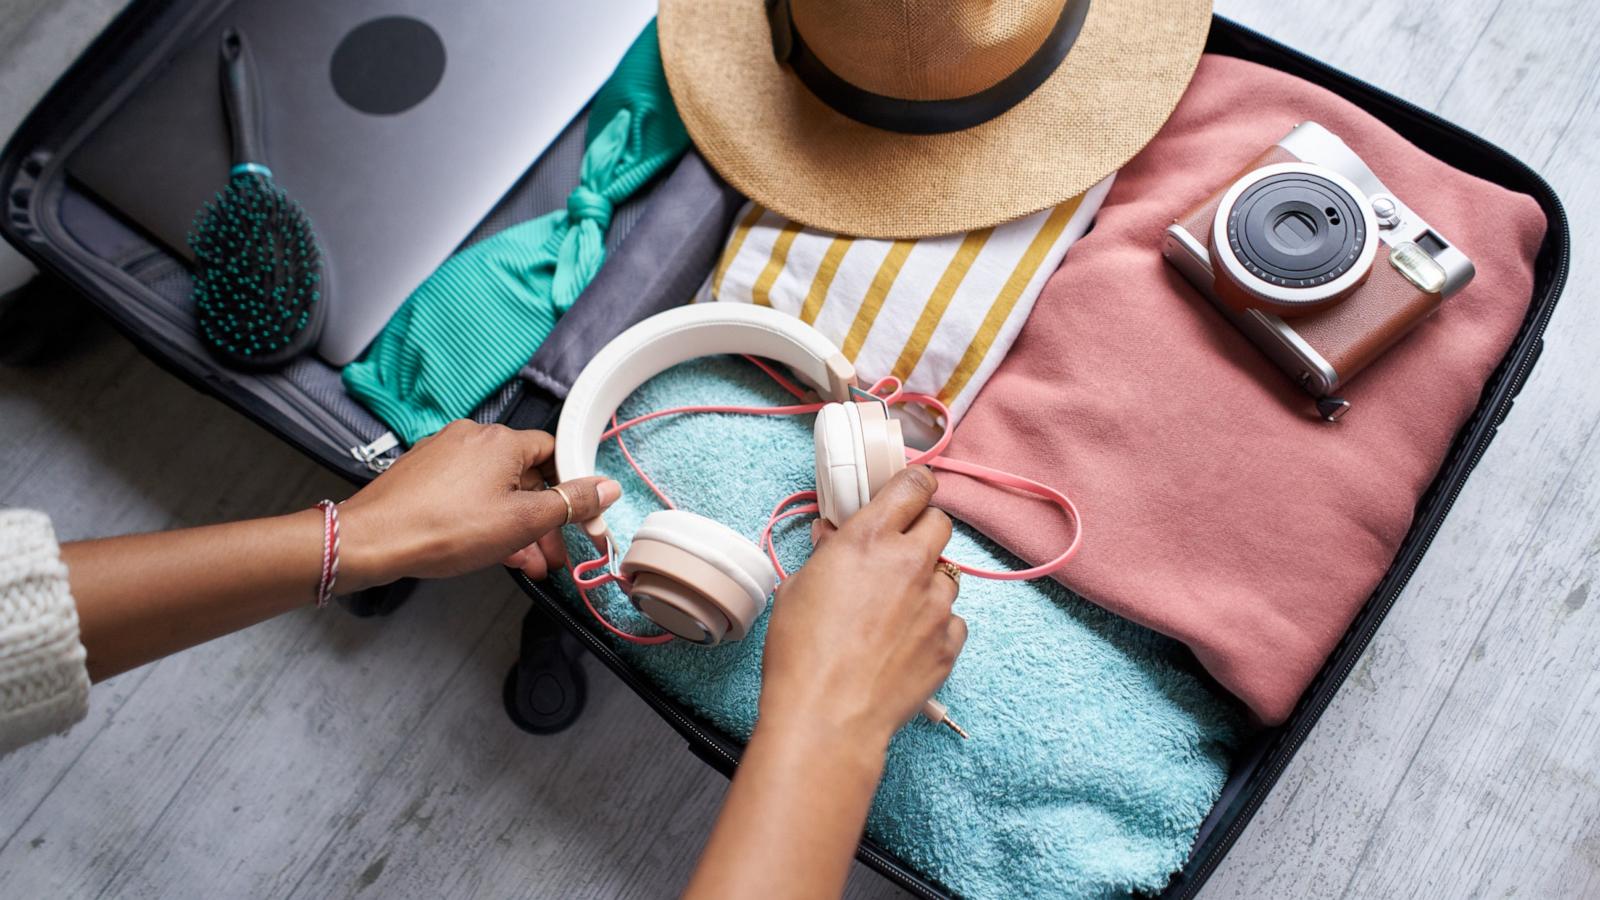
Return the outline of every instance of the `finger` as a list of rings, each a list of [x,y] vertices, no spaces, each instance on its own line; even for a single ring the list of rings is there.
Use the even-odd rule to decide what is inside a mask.
[[[811,526],[811,541],[814,549],[819,548],[823,542],[829,539],[837,530],[831,523],[824,519],[818,517]]]
[[[519,488],[525,491],[535,491],[544,489],[552,482],[548,481],[538,469],[524,469],[521,474]]]
[[[523,571],[529,578],[536,581],[544,579],[549,573],[549,566],[545,556],[537,544],[522,548],[502,561],[505,566]]]
[[[554,453],[554,441],[552,437],[550,454],[535,465],[535,469],[543,479],[546,484],[553,484],[559,482]]]
[[[522,470],[540,471],[540,467],[552,459],[555,441],[553,436],[545,431],[508,429],[521,453]]]
[[[536,543],[541,551],[549,569],[553,571],[568,566],[568,557],[565,542],[559,530],[552,530],[539,538]]]
[[[952,532],[952,524],[948,515],[935,507],[928,507],[921,512],[906,531],[906,535],[927,554],[930,561],[936,559],[949,542]]]
[[[901,533],[926,509],[937,487],[937,480],[926,466],[910,466],[897,474],[851,519],[851,523],[860,520],[865,527],[890,529]]]
[[[546,432],[537,430],[514,432],[520,436],[532,436],[519,438],[523,448],[523,490],[539,490],[558,481],[554,456],[555,441],[553,436]]]
[[[621,496],[621,485],[615,481],[600,477],[586,477],[565,482],[543,490],[519,492],[514,496],[521,505],[534,537],[542,535],[565,524],[586,521],[595,517]]]
[[[942,614],[948,615],[959,593],[959,583],[945,572],[935,569],[932,573],[928,594],[929,602],[933,604],[935,609]]]
[[[952,661],[958,657],[962,651],[968,636],[968,625],[962,617],[952,615],[947,626],[945,639],[946,643],[945,648]]]

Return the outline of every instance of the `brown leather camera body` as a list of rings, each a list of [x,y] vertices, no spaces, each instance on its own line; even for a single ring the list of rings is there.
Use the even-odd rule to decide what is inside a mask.
[[[1441,305],[1442,294],[1422,291],[1389,263],[1389,246],[1380,238],[1376,256],[1366,278],[1340,298],[1317,309],[1284,321],[1330,364],[1341,383],[1346,382]],[[1296,162],[1300,159],[1276,143],[1222,185],[1218,191],[1176,223],[1204,245],[1212,258],[1213,293],[1222,302],[1239,311],[1263,306],[1233,283],[1216,264],[1212,243],[1213,223],[1222,199],[1229,187],[1252,171],[1275,163]]]

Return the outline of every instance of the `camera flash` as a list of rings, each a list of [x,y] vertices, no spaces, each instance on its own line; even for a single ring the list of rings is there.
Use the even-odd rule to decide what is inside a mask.
[[[1443,267],[1415,242],[1401,242],[1392,248],[1389,255],[1389,260],[1393,267],[1425,293],[1441,293],[1446,281],[1446,273]]]

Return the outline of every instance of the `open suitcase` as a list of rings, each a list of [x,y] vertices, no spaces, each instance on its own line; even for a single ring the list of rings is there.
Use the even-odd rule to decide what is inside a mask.
[[[41,268],[87,297],[148,356],[193,386],[229,404],[323,465],[358,484],[376,475],[398,453],[383,425],[343,392],[337,370],[309,357],[267,376],[221,369],[193,335],[188,268],[162,246],[112,215],[68,177],[64,161],[99,121],[192,35],[212,26],[227,4],[145,0],[131,4],[82,56],[25,121],[0,157],[1,232]],[[1417,510],[1411,530],[1385,576],[1286,723],[1254,734],[1242,751],[1183,868],[1161,896],[1193,897],[1250,820],[1350,672],[1420,560],[1539,357],[1543,332],[1568,272],[1568,225],[1558,198],[1540,176],[1501,150],[1425,111],[1218,16],[1206,50],[1268,65],[1321,85],[1370,111],[1409,140],[1450,165],[1536,198],[1548,221],[1527,316]],[[618,209],[607,242],[612,255],[596,280],[516,378],[477,410],[474,418],[528,428],[552,428],[563,396],[590,353],[633,321],[688,299],[711,266],[729,222],[743,201],[692,153],[648,191]],[[531,732],[558,730],[580,712],[584,686],[570,649],[574,637],[681,733],[693,753],[727,776],[738,764],[741,746],[663,694],[615,653],[592,622],[580,619],[549,587],[514,574],[533,604],[524,626],[522,658],[507,677],[507,713]],[[583,124],[580,116],[479,226],[468,242],[560,205],[576,179]],[[914,895],[935,899],[950,893],[868,840],[859,848],[859,859]],[[360,613],[392,608],[399,593],[359,603]]]

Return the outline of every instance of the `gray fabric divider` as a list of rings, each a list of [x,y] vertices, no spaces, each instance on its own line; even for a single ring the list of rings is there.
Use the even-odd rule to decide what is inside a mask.
[[[713,265],[725,241],[729,225],[745,199],[716,175],[696,152],[691,149],[658,188],[620,251],[612,256],[519,374],[557,399],[563,398],[588,360],[614,336],[649,315],[689,301]]]

